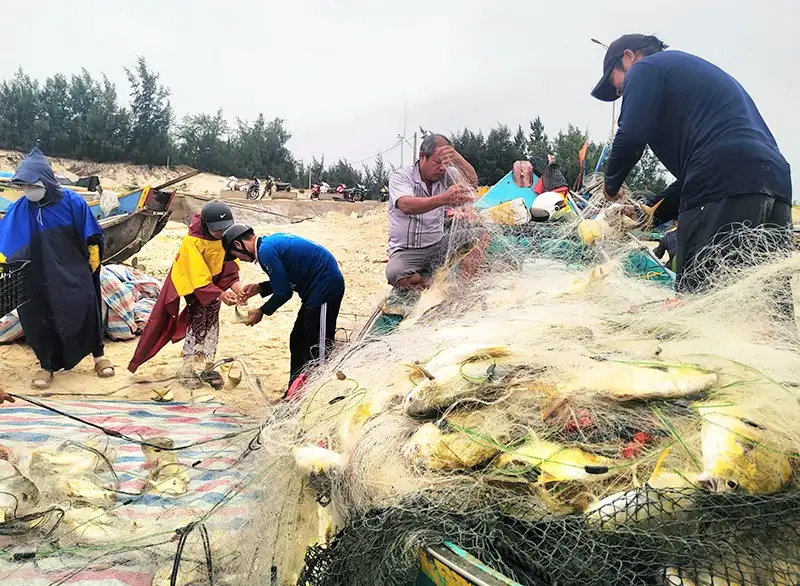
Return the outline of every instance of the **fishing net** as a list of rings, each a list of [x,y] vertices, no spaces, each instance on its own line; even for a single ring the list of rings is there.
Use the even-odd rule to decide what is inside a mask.
[[[337,350],[330,362],[311,371],[298,401],[276,406],[263,421],[225,420],[226,430],[195,432],[178,456],[187,491],[174,497],[125,482],[149,479],[147,438],[170,437],[179,448],[177,413],[111,438],[118,484],[105,466],[90,473],[115,492],[115,504],[100,508],[134,512],[146,502],[158,508],[133,515],[137,527],[86,543],[70,542],[55,506],[71,499],[59,492],[28,511],[54,517],[33,527],[20,511],[6,508],[3,579],[24,582],[26,570],[49,568],[49,583],[77,583],[78,577],[112,569],[145,572],[153,584],[373,585],[414,583],[426,548],[460,548],[522,585],[588,584],[731,585],[790,585],[800,583],[800,508],[796,462],[800,449],[800,355],[796,327],[786,313],[800,260],[786,251],[782,233],[748,226],[716,242],[706,264],[696,266],[707,285],[702,295],[674,296],[673,277],[640,241],[650,226],[601,200],[602,180],[588,179],[584,202],[574,194],[569,206],[578,210],[555,221],[512,226],[485,223],[469,215],[455,215],[448,228],[447,260],[425,291],[388,295],[360,337]],[[111,430],[126,430],[122,422],[83,416]],[[225,413],[217,408],[204,417],[215,422]],[[134,459],[128,471],[122,453]]]
[[[800,564],[795,460],[800,446],[796,330],[779,307],[800,263],[786,251],[782,233],[760,228],[740,230],[713,245],[705,295],[674,297],[673,276],[593,197],[588,207],[606,213],[608,231],[591,247],[580,237],[578,216],[520,226],[478,225],[457,217],[451,227],[449,263],[423,294],[392,295],[384,304],[369,332],[312,375],[295,412],[285,414],[295,427],[291,441],[283,442],[287,469],[304,490],[278,491],[263,507],[288,519],[314,510],[303,535],[292,533],[304,559],[260,543],[249,548],[253,557],[265,560],[275,584],[413,584],[424,548],[455,545],[522,585],[573,584],[797,584]],[[255,584],[268,577],[261,570],[247,574]],[[266,530],[275,516],[253,524]]]

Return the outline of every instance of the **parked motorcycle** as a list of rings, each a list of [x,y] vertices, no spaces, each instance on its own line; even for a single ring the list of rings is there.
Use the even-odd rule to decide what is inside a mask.
[[[254,200],[260,199],[260,185],[258,180],[255,178],[249,183],[246,195],[247,199]]]
[[[359,202],[364,200],[366,196],[367,192],[366,187],[360,184],[359,185],[352,187],[344,189],[345,200],[352,202]]]
[[[270,178],[275,186],[275,190],[278,191],[290,192],[292,188],[291,183],[281,181],[270,176]]]

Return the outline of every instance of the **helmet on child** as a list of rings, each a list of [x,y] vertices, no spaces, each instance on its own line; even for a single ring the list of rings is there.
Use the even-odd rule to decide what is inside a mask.
[[[202,222],[206,229],[216,231],[225,230],[234,224],[233,214],[229,205],[221,201],[214,200],[205,204],[200,212]]]

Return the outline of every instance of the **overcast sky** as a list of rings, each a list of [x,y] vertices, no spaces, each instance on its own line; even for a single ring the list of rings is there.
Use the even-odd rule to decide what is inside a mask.
[[[604,140],[610,131],[611,107],[590,98],[589,91],[600,75],[604,50],[588,41],[593,36],[607,43],[627,32],[655,33],[671,46],[709,59],[736,77],[754,98],[793,169],[796,186],[800,167],[800,37],[796,30],[800,9],[799,0],[638,0],[564,0],[553,2],[522,0],[410,0],[387,2],[376,0],[157,0],[39,0],[35,2],[3,0],[5,26],[0,75],[9,77],[19,66],[40,80],[56,72],[73,73],[85,68],[95,75],[106,73],[124,97],[128,90],[122,66],[132,66],[141,54],[172,91],[171,99],[176,115],[223,110],[227,118],[282,117],[293,135],[289,146],[298,158],[324,154],[327,162],[344,156],[354,163],[392,146],[403,131],[405,103],[408,137],[420,126],[447,134],[464,127],[488,129],[500,121],[513,127],[539,115],[551,135],[571,122],[590,131],[593,140]],[[401,157],[397,148],[385,157],[397,165]]]

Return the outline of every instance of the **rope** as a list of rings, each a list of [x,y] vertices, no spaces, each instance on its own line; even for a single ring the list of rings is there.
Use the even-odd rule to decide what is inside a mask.
[[[111,437],[117,438],[137,445],[150,447],[162,451],[178,451],[211,443],[233,438],[256,430],[260,430],[260,427],[256,426],[223,435],[219,437],[196,441],[182,446],[168,447],[151,443],[131,437],[116,430],[109,429],[105,427],[85,420],[77,416],[65,412],[25,396],[8,393],[9,396],[22,400],[37,406],[43,409],[98,430]]]

